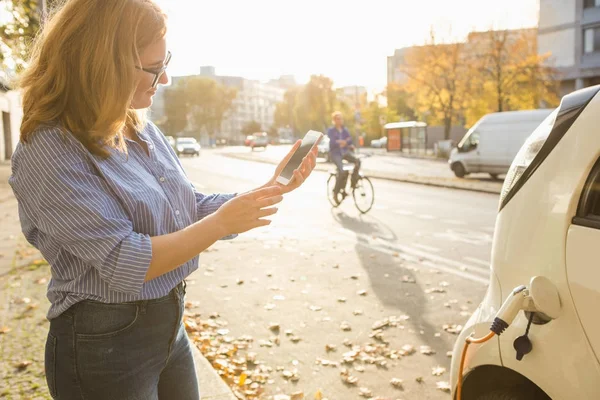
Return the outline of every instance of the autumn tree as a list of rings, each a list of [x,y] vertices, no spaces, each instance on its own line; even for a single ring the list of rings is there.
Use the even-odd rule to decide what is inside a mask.
[[[547,63],[549,55],[539,55],[537,48],[537,32],[534,28],[521,30],[490,30],[486,32],[474,32],[469,35],[469,62],[477,72],[473,77],[473,83],[478,96],[472,99],[469,108],[469,118],[472,122],[487,113],[524,109],[533,109],[538,108],[542,105],[549,106],[555,106],[559,103],[558,86],[558,71]]]
[[[468,92],[469,74],[469,69],[466,62],[464,43],[438,44],[435,35],[432,31],[427,45],[412,48],[406,55],[405,64],[399,68],[408,78],[406,85],[407,91],[414,96],[417,116],[422,118],[427,115],[427,123],[441,123],[444,127],[444,138],[449,140],[451,128],[457,121],[463,109],[463,103]]]
[[[260,123],[256,121],[252,120],[254,121],[250,121],[243,126],[242,129],[242,133],[245,135],[250,135],[262,131],[262,127]]]

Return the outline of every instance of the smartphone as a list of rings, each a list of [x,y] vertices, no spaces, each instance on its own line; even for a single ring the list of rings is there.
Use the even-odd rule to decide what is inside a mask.
[[[320,132],[311,130],[306,133],[301,144],[292,156],[280,174],[276,179],[277,182],[286,185],[290,182],[293,177],[293,173],[301,164],[304,158],[324,134]]]

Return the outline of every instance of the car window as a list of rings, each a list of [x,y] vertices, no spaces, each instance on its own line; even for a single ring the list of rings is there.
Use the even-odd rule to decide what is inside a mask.
[[[580,198],[577,213],[573,220],[574,224],[588,227],[596,229],[600,229],[600,158],[595,164],[588,177]]]

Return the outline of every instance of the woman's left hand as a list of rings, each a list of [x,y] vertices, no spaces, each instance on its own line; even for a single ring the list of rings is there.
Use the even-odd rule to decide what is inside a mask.
[[[317,146],[321,139],[319,139],[313,146],[310,152],[306,155],[301,164],[293,173],[293,177],[287,185],[284,185],[277,182],[276,179],[283,170],[295,152],[299,147],[302,140],[298,140],[289,152],[279,164],[277,167],[273,176],[263,187],[270,186],[278,186],[282,189],[282,194],[291,192],[301,186],[310,175],[316,165],[316,161],[318,149]]]

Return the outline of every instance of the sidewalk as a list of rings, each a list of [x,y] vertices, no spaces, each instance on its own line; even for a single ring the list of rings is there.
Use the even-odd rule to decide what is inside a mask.
[[[369,150],[363,153],[373,155],[362,160],[361,170],[365,175],[374,178],[433,186],[481,192],[499,194],[502,187],[502,181],[493,180],[486,174],[473,174],[464,179],[456,178],[446,163],[436,160],[397,156],[380,155]],[[253,151],[249,148],[239,147],[228,147],[215,150],[224,156],[251,161],[277,164],[285,155],[291,146],[272,146],[263,151]],[[324,162],[320,159],[315,170],[330,171],[335,168],[333,164]]]
[[[10,172],[10,164],[0,163],[0,332],[0,399],[50,399],[47,389],[44,371],[44,347],[49,323],[45,317],[49,304],[44,293],[50,275],[49,267],[42,259],[38,251],[29,245],[22,235],[18,218],[17,203],[7,182]],[[198,349],[194,346],[196,366],[202,400],[235,400],[236,398],[229,388]]]

